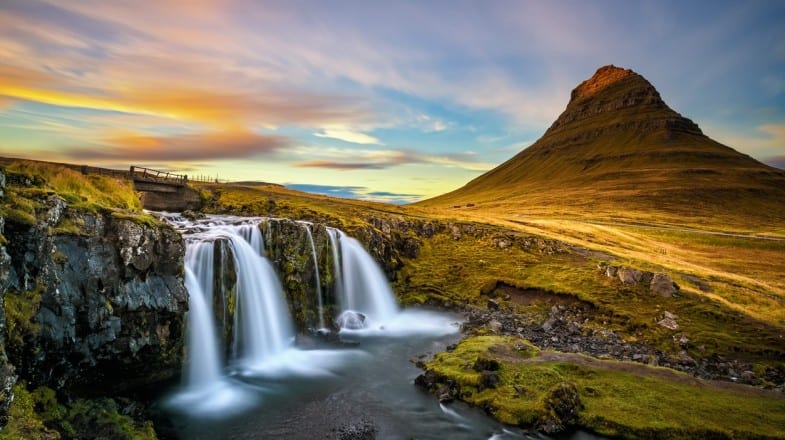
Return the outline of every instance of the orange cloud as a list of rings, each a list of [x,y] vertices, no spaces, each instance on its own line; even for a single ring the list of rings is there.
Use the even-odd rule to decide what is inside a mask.
[[[219,132],[215,133],[171,136],[132,135],[108,138],[102,145],[90,148],[77,148],[66,153],[70,158],[80,160],[90,159],[95,160],[144,161],[150,162],[179,161],[243,158],[274,153],[290,144],[290,140],[284,136],[262,135],[245,132]]]
[[[382,169],[388,167],[390,164],[378,163],[343,162],[321,160],[316,161],[308,161],[299,163],[294,166],[304,168],[322,168],[340,170],[374,169]]]

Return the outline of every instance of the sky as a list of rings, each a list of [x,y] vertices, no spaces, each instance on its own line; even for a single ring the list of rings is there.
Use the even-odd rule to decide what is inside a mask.
[[[222,179],[266,181],[336,196],[405,203],[451,191],[515,155],[539,138],[565,108],[572,88],[609,63],[634,70],[649,80],[672,108],[699,124],[707,135],[763,162],[785,168],[785,2],[781,1],[449,1],[254,1],[250,0],[76,1],[1,0],[0,5],[0,155],[121,168],[136,165]]]

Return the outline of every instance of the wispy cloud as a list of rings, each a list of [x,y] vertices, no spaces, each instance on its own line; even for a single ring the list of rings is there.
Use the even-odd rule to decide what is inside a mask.
[[[400,204],[412,203],[422,199],[424,195],[418,194],[412,194],[383,191],[372,191],[363,186],[341,186],[310,184],[300,184],[291,183],[284,185],[289,188],[305,192],[325,195],[333,197],[346,198]]]
[[[167,136],[132,135],[106,139],[104,143],[95,147],[77,148],[66,153],[69,157],[79,160],[93,159],[98,160],[122,160],[156,162],[217,160],[224,159],[245,158],[274,153],[289,145],[291,141],[286,137],[270,135],[262,135],[251,133],[231,133],[225,132],[193,135]]]
[[[299,162],[294,166],[302,168],[324,168],[344,171],[348,170],[369,169],[383,169],[389,166],[388,164],[376,163],[341,162],[322,160],[316,160],[314,161]]]
[[[485,171],[490,169],[495,165],[479,160],[477,153],[470,152],[445,154],[441,155],[430,155],[407,150],[381,150],[351,151],[339,150],[322,151],[321,154],[328,153],[330,157],[323,159],[317,159],[299,162],[295,164],[296,167],[309,168],[322,168],[346,171],[365,169],[379,170],[398,166],[414,164],[428,164],[459,168],[474,171]],[[339,158],[348,157],[352,158],[348,160]]]
[[[706,133],[710,136],[727,145],[758,157],[762,158],[777,157],[785,155],[785,123],[770,123],[757,126],[750,130],[732,130],[722,127],[711,126],[706,129]]]
[[[382,143],[376,138],[367,134],[342,128],[325,128],[320,132],[314,133],[314,136],[325,138],[331,138],[340,140],[351,143],[362,144],[369,144],[382,145]]]

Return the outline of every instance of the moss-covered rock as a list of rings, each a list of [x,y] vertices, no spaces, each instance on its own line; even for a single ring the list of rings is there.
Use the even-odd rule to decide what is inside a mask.
[[[0,430],[7,423],[9,407],[13,398],[13,389],[16,379],[13,365],[9,362],[6,351],[6,330],[5,297],[8,280],[10,275],[11,259],[6,250],[7,239],[5,237],[5,219],[0,211]],[[5,197],[6,177],[4,169],[0,166],[0,202]]]
[[[20,382],[14,388],[15,397],[10,411],[11,417],[7,426],[0,434],[0,440],[102,439],[152,440],[157,438],[151,422],[139,418],[139,414],[135,414],[134,409],[138,406],[127,400],[126,405],[122,405],[116,400],[107,398],[91,399],[79,399],[64,403],[58,401],[55,391],[46,387],[40,387],[30,391],[26,389],[24,382]]]
[[[329,322],[337,313],[336,306],[337,302],[332,281],[334,277],[334,267],[330,245],[325,225],[318,223],[307,223],[284,219],[267,219],[260,226],[264,235],[266,253],[280,278],[294,321],[300,330],[319,328],[319,300],[317,291],[321,293],[325,320]],[[313,240],[313,245],[316,252],[316,261],[313,255],[310,236]]]
[[[10,221],[7,225],[10,239],[7,247],[13,262],[9,271],[9,299],[5,305],[6,312],[16,317],[6,333],[13,338],[12,359],[18,373],[32,384],[81,392],[99,393],[123,389],[178,375],[182,357],[184,322],[187,301],[182,272],[184,245],[181,237],[169,226],[157,223],[150,225],[102,213],[95,214],[70,208],[58,196],[49,196],[37,211],[37,221],[32,225]],[[64,220],[78,227],[78,233],[58,229]],[[23,325],[28,326],[25,332],[19,332]]]

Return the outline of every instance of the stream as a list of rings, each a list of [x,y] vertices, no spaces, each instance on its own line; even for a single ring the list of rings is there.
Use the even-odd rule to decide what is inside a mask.
[[[334,321],[342,327],[335,338],[296,334],[280,283],[265,255],[260,219],[214,216],[194,222],[170,214],[166,219],[184,234],[186,245],[186,285],[190,298],[187,348],[189,360],[184,368],[182,386],[163,392],[158,405],[168,419],[168,436],[186,439],[541,439],[552,438],[502,425],[480,410],[456,401],[447,405],[413,385],[421,371],[414,362],[427,359],[459,340],[462,316],[423,309],[400,309],[381,270],[360,243],[336,229],[327,230],[335,267],[339,314]],[[223,286],[218,275],[231,266],[237,275],[235,286]],[[581,431],[557,438],[583,440],[599,438]],[[232,331],[229,337],[219,337],[218,329],[231,324]],[[308,253],[317,258],[310,229]],[[319,296],[319,322],[323,321],[321,300]]]

